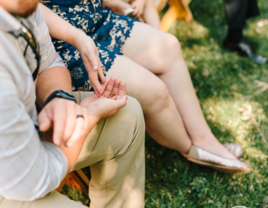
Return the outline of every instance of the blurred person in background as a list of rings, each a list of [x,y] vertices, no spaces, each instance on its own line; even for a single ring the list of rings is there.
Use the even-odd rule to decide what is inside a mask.
[[[246,24],[246,20],[252,17],[256,17],[260,14],[257,0],[224,0],[225,10],[226,17],[228,26],[228,33],[226,37],[223,42],[223,45],[227,48],[233,51],[237,51],[240,54],[247,57],[252,61],[259,64],[263,64],[267,63],[267,58],[262,56],[255,53],[252,48],[248,41],[244,38],[243,33],[243,29]]]
[[[154,0],[105,0],[103,2],[103,7],[108,7],[114,12],[123,15],[127,15],[133,18],[138,19],[156,28],[160,28],[160,19],[156,8],[154,4]]]

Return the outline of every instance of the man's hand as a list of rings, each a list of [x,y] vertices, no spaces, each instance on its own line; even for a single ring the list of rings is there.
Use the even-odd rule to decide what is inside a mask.
[[[49,102],[42,110],[39,114],[38,117],[39,128],[42,133],[50,129],[49,128],[53,127],[53,143],[59,146],[63,144],[66,146],[72,146],[76,141],[87,133],[88,115],[88,111],[72,101],[60,98],[55,98]],[[84,117],[77,117],[77,115],[81,115]]]
[[[103,89],[100,84],[98,78],[98,74],[103,84],[104,83],[106,78],[105,77],[102,71],[100,66],[100,62],[99,58],[98,51],[93,40],[91,38],[81,31],[79,31],[77,35],[76,40],[74,45],[80,53],[84,64],[86,69],[87,70],[89,79],[92,85],[97,96],[100,97],[103,93]]]
[[[38,117],[39,128],[41,132],[47,131],[53,127],[53,143],[59,146],[63,144],[68,147],[73,145],[79,138],[86,136],[89,131],[90,123],[97,122],[101,119],[110,117],[117,113],[119,109],[126,105],[127,96],[126,95],[126,87],[125,82],[118,79],[112,77],[111,79],[107,79],[101,86],[104,91],[104,97],[99,98],[96,94],[84,99],[79,105],[72,101],[60,98],[55,98],[48,103],[42,110],[39,114]],[[78,114],[81,117],[77,117]]]
[[[136,0],[131,3],[132,7],[134,10],[133,14],[135,17],[139,17],[143,14],[145,5],[145,0]]]
[[[120,96],[116,96],[113,98],[107,98],[103,97],[99,98],[95,95],[97,94],[94,94],[90,96],[82,100],[83,101],[79,104],[83,107],[87,109],[90,116],[100,120],[101,119],[107,118],[112,116],[116,114],[119,110],[121,108],[125,106],[127,102],[127,97],[126,95]]]
[[[116,114],[120,108],[121,108],[126,105],[127,101],[126,90],[126,86],[125,82],[122,81],[113,77],[112,78],[105,80],[107,81],[103,84],[105,89],[104,90],[103,97],[99,98],[98,98],[96,94],[94,94],[91,96],[86,98],[81,101],[80,105],[87,109],[88,109],[89,114],[97,119],[101,119],[110,117]]]
[[[103,84],[104,91],[103,93],[103,97],[108,98],[115,98],[115,96],[121,96],[126,95],[126,83],[123,81],[119,79],[117,79],[113,77],[109,78],[111,79],[106,79],[108,80],[104,83]]]

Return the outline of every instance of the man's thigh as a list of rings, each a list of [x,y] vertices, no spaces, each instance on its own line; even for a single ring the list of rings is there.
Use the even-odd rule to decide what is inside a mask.
[[[55,191],[51,192],[51,193],[44,197],[31,202],[21,202],[10,200],[4,199],[4,198],[0,196],[0,208],[85,208],[87,207],[83,205],[79,202],[78,202],[71,200],[65,196]]]
[[[92,129],[84,143],[76,164],[73,170],[80,169],[84,167],[89,166],[102,161],[107,161],[115,157],[124,153],[129,147],[132,143],[133,135],[135,131],[136,126],[139,125],[141,112],[141,108],[137,100],[131,97],[129,97],[128,101],[126,106],[119,110],[117,114],[107,119],[104,119],[97,123],[95,127]],[[82,91],[78,97],[75,93],[76,99],[77,97],[84,98],[86,94],[87,96],[91,93],[86,92],[84,96]],[[80,100],[78,98],[78,103]]]

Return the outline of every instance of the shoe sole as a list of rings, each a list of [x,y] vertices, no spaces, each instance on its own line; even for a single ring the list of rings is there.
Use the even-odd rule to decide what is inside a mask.
[[[212,168],[213,169],[226,173],[237,174],[245,174],[251,172],[252,169],[248,168],[242,168],[244,169],[232,167],[227,167],[214,164],[213,164],[206,162],[201,161],[196,159],[191,158],[187,158],[187,160],[188,160],[199,165],[200,165]]]

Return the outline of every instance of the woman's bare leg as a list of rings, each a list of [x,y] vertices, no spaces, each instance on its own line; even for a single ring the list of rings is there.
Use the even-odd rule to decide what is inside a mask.
[[[123,80],[127,83],[127,94],[136,98],[142,106],[145,118],[147,132],[160,144],[169,148],[174,149],[180,152],[185,156],[191,147],[191,141],[186,131],[178,111],[164,83],[155,75],[126,57],[122,56],[117,56],[113,65],[106,75],[109,77],[114,76]]]
[[[190,76],[186,65],[183,59],[180,45],[176,37],[172,35],[148,26],[146,24],[137,22],[134,26],[130,36],[127,40],[123,47],[124,55],[128,57],[132,60],[155,74],[165,83],[174,102],[182,118],[183,122],[193,144],[194,144],[210,152],[226,158],[235,159],[233,155],[220,144],[211,131],[204,117],[192,84]]]

